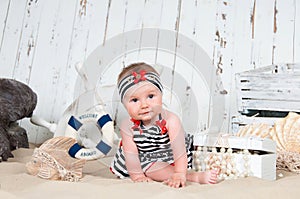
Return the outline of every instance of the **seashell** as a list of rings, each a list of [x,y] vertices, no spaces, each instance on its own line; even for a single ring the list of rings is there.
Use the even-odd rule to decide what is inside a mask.
[[[271,132],[270,131],[271,138],[275,141],[276,141],[277,146],[277,150],[284,150],[285,148],[285,146],[283,144],[283,126],[286,121],[286,118],[282,118],[284,119],[280,119],[276,121]]]
[[[300,144],[296,144],[300,142],[300,115],[296,113],[292,112],[291,112],[284,118],[280,119],[276,121],[273,128],[274,130],[272,133],[272,139],[276,141],[277,145],[277,151],[283,151],[296,152],[300,153]]]
[[[285,151],[296,152],[300,153],[300,115],[296,113],[292,112],[291,112],[284,118],[279,119],[274,123],[273,127],[269,126],[268,124],[258,123],[253,124],[249,124],[240,129],[238,133],[237,132],[237,136],[255,136],[263,138],[268,137],[269,137],[275,141],[276,141],[277,147],[277,151]]]
[[[254,123],[256,124],[251,124],[245,125],[245,126],[241,128],[237,134],[237,136],[242,137],[247,137],[254,136],[263,138],[270,137],[270,133],[272,129],[272,127],[267,124],[261,123]]]
[[[277,161],[276,165],[278,169],[282,169],[298,173],[300,173],[300,115],[294,112],[290,112],[285,118],[278,119],[274,124],[274,126],[269,128],[269,132],[264,126],[255,124],[246,125],[245,127],[241,128],[237,135],[242,136],[256,135],[261,137],[265,135],[268,131],[268,136],[276,142],[277,146]],[[262,129],[266,130],[264,134]]]
[[[86,160],[72,158],[68,153],[69,148],[77,142],[74,138],[59,136],[61,137],[55,137],[50,139],[45,142],[38,148],[34,149],[31,161],[26,164],[26,167],[29,174],[40,177],[41,178],[53,180],[74,181],[78,181],[82,176],[82,170]]]
[[[286,151],[299,153],[300,155],[300,115],[298,115],[293,121],[292,125],[291,126],[289,129],[289,134],[285,137],[286,143]]]

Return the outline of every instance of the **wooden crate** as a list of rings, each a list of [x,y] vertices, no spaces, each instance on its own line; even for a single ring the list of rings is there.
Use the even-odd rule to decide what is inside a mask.
[[[231,122],[231,133],[235,135],[236,135],[241,128],[249,124],[257,124],[262,123],[270,125],[270,127],[274,125],[274,124],[277,120],[283,118],[281,117],[251,117],[243,115],[239,115],[237,116],[233,116]]]
[[[238,73],[236,75],[237,98],[238,110],[241,114],[249,114],[249,112],[257,110],[260,111],[280,111],[287,112],[291,111],[300,112],[300,64],[284,64],[280,65],[273,65],[260,68],[244,72]]]
[[[290,112],[300,112],[300,64],[283,64],[279,65],[271,65],[252,70],[239,73],[236,74],[237,102],[239,114],[232,117],[232,133],[234,134],[238,132],[240,128],[248,124],[259,123],[264,123],[272,125],[279,119],[285,117]]]
[[[276,144],[273,140],[254,137],[248,137],[226,136],[226,138],[220,138],[220,136],[217,136],[205,134],[196,134],[195,137],[194,144],[198,149],[202,147],[218,147],[218,154],[220,154],[220,148],[224,146],[228,152],[228,148],[234,149],[233,155],[233,159],[235,163],[238,176],[244,177],[243,174],[245,171],[245,155],[239,152],[244,150],[248,150],[252,152],[248,154],[249,161],[247,170],[251,171],[247,174],[249,175],[268,180],[276,180]],[[196,170],[205,170],[206,168],[204,159],[207,155],[213,153],[210,151],[207,153],[202,153],[196,150],[194,153],[194,167],[197,161],[198,167],[201,166],[201,168]]]

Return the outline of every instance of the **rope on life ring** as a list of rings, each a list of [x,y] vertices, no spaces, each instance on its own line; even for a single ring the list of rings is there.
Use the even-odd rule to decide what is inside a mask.
[[[94,122],[101,129],[102,133],[102,138],[97,145],[93,148],[85,148],[80,145],[76,142],[69,150],[69,155],[74,158],[90,160],[101,158],[107,155],[112,148],[113,144],[114,134],[114,129],[113,122],[110,116],[106,112],[102,111],[103,112],[95,112],[85,113],[76,117],[72,115],[70,118],[66,129],[65,136],[70,137],[77,139],[78,130],[80,129],[85,122]]]

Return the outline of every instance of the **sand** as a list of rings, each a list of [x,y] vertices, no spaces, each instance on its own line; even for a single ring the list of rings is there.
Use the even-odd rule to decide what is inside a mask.
[[[225,199],[244,198],[300,198],[300,175],[289,172],[277,171],[284,175],[278,178],[274,181],[265,180],[254,177],[241,178],[233,180],[222,181],[215,185],[203,185],[188,182],[186,187],[177,189],[171,188],[159,182],[141,183],[134,183],[129,179],[117,179],[114,175],[110,173],[108,166],[111,158],[106,158],[98,160],[88,161],[84,167],[83,171],[84,175],[82,179],[78,182],[51,181],[32,176],[26,173],[25,165],[30,159],[34,149],[20,149],[13,151],[15,157],[0,163],[0,199],[21,198],[26,198],[30,199],[41,198],[45,199],[62,198],[86,198],[90,199],[95,198],[99,199],[108,198],[124,198],[136,199],[159,198],[164,199],[169,198],[173,199],[180,198],[195,198],[199,199],[206,198],[221,198]]]

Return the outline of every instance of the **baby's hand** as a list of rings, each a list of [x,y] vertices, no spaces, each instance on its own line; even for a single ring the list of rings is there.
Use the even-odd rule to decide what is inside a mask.
[[[171,187],[177,188],[182,187],[184,187],[186,182],[186,177],[185,173],[174,173],[170,178],[164,181],[164,183]]]
[[[139,175],[141,176],[135,176],[134,178],[130,178],[134,181],[132,182],[149,182],[154,181],[152,179],[144,175]]]

